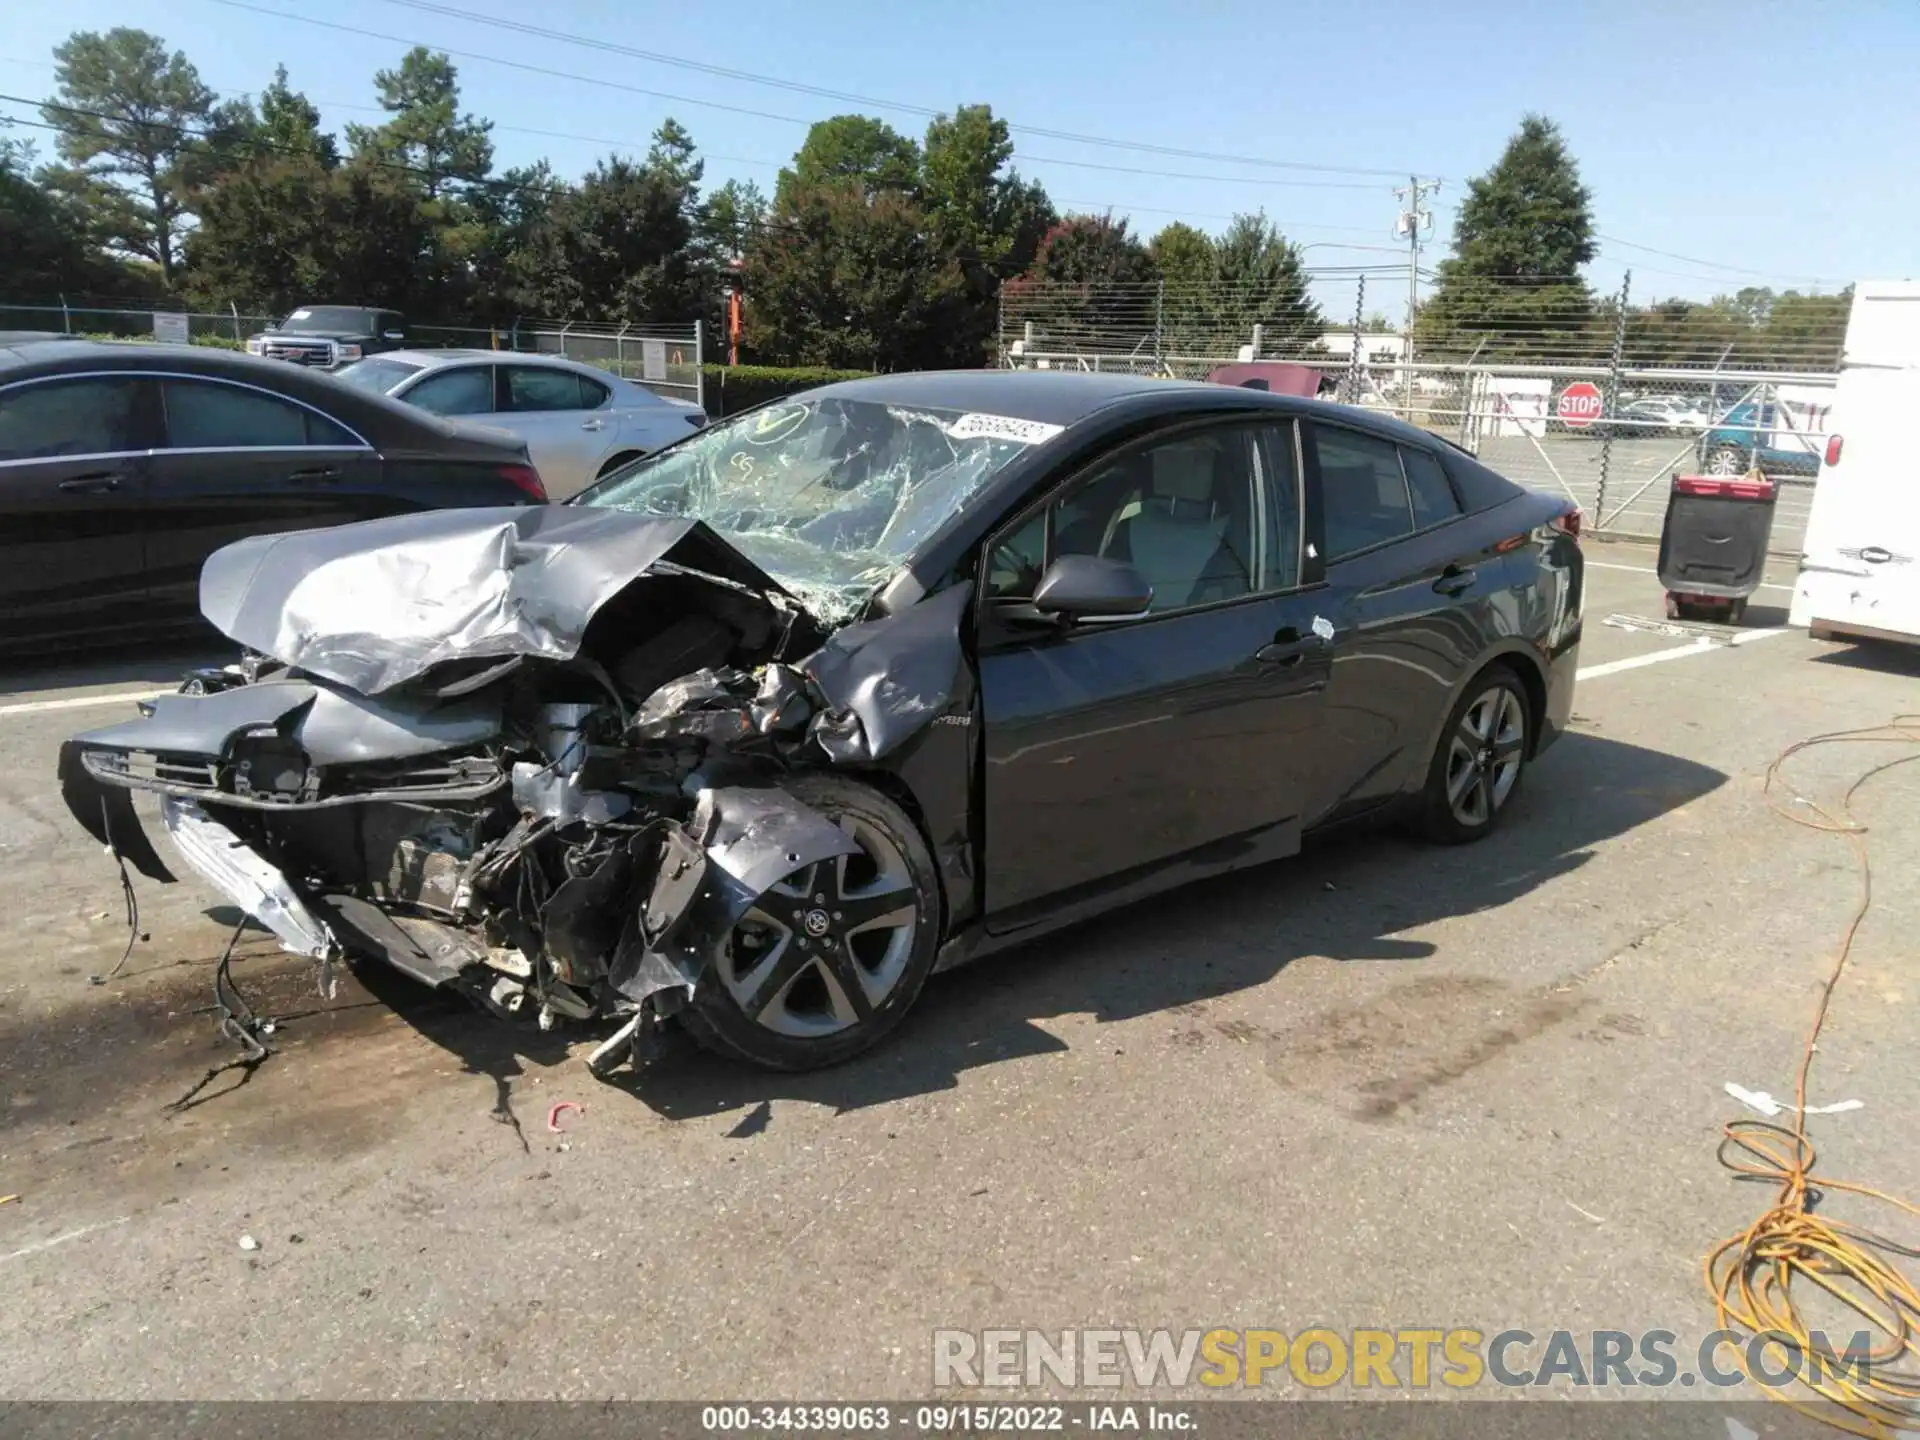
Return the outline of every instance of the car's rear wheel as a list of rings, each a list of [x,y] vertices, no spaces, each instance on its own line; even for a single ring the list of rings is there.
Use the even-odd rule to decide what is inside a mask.
[[[1723,445],[1710,450],[1704,466],[1708,474],[1720,478],[1734,478],[1744,475],[1749,470],[1749,461],[1745,452],[1737,446]]]
[[[911,818],[885,795],[845,776],[822,774],[794,777],[787,790],[837,823],[852,839],[857,853],[799,869],[763,894],[717,948],[685,1014],[687,1027],[700,1042],[721,1053],[771,1069],[797,1071],[837,1064],[869,1048],[897,1025],[921,989],[933,965],[940,925],[940,899],[931,853]]]
[[[1529,703],[1518,676],[1503,662],[1483,671],[1469,686],[1449,718],[1433,757],[1422,801],[1423,828],[1431,839],[1444,843],[1467,843],[1491,833],[1519,788],[1529,749]]]

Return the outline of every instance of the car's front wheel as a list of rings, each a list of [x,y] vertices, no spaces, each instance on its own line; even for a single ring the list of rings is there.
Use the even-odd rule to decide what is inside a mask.
[[[1519,788],[1529,749],[1529,706],[1518,676],[1505,663],[1493,666],[1476,677],[1452,712],[1433,756],[1422,801],[1423,828],[1430,838],[1443,843],[1466,843],[1489,835]]]
[[[771,1069],[798,1071],[838,1064],[871,1047],[900,1022],[932,969],[940,928],[940,896],[931,852],[910,817],[892,800],[868,786],[835,773],[795,776],[784,787],[847,831],[856,853],[799,869],[765,892],[718,946],[684,1016],[689,1031],[712,1050]]]

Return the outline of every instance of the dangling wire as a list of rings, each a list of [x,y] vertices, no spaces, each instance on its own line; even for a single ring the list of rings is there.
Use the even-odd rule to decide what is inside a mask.
[[[90,985],[104,985],[119,975],[130,958],[136,944],[141,938],[138,900],[125,861],[113,839],[110,813],[104,796],[101,803],[102,834],[107,837],[108,848],[116,863],[123,901],[127,931],[127,940],[121,956],[112,969],[104,975],[89,976]]]
[[[271,1032],[271,1023],[255,1016],[230,975],[233,952],[249,918],[244,914],[234,927],[216,968],[212,1012],[217,1016],[219,1033],[242,1049],[240,1056],[208,1069],[201,1079],[166,1109],[176,1112],[191,1108],[196,1096],[219,1075],[236,1068],[244,1070],[247,1077],[273,1053],[263,1038]]]
[[[1852,799],[1868,781],[1890,769],[1920,759],[1920,715],[1897,715],[1886,725],[1813,736],[1785,749],[1767,769],[1763,793],[1774,812],[1806,828],[1847,837],[1859,863],[1861,891],[1815,1006],[1796,1081],[1792,1126],[1745,1119],[1727,1123],[1717,1155],[1721,1164],[1740,1177],[1767,1180],[1779,1186],[1775,1203],[1745,1231],[1722,1242],[1705,1260],[1705,1279],[1722,1328],[1768,1337],[1797,1352],[1801,1382],[1828,1405],[1768,1385],[1763,1393],[1838,1429],[1874,1440],[1888,1440],[1920,1421],[1920,1368],[1892,1369],[1896,1362],[1920,1360],[1920,1289],[1898,1269],[1891,1256],[1917,1257],[1920,1251],[1870,1230],[1814,1213],[1825,1196],[1837,1192],[1867,1197],[1920,1218],[1920,1206],[1870,1187],[1815,1175],[1815,1151],[1806,1133],[1809,1075],[1828,1009],[1872,900],[1872,861],[1864,839],[1869,827],[1852,813]],[[1785,804],[1772,794],[1785,762],[1800,751],[1827,744],[1892,742],[1916,747],[1867,770],[1845,791],[1837,814],[1795,792]],[[1797,1278],[1813,1285],[1867,1321],[1882,1339],[1856,1369],[1857,1356],[1843,1356],[1841,1365],[1820,1365],[1821,1350],[1790,1289]]]

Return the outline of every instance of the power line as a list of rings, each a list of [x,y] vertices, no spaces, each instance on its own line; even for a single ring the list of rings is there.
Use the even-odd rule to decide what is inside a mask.
[[[932,117],[942,113],[932,108],[843,92],[638,49],[598,39],[433,4],[428,0],[389,0],[417,10],[618,55],[817,96]],[[1010,131],[1092,146],[1257,167],[1331,174],[1390,176],[1403,172],[1235,155],[1098,136],[1009,122]],[[235,0],[215,0],[226,6],[412,46],[424,43]],[[792,123],[812,124],[796,117],[768,114],[686,97],[668,97],[679,103],[704,105]],[[538,70],[517,62],[427,45],[450,55]],[[613,84],[584,76],[561,77],[589,83]],[[635,87],[615,86],[645,94],[660,94]]]
[[[536,194],[552,198],[573,193],[574,188],[564,183],[544,186],[501,178],[472,179],[362,154],[353,158],[352,163],[426,179],[440,186],[456,186],[491,194]],[[40,105],[43,110],[52,110],[132,126],[165,131],[194,139],[221,141],[231,138],[218,131],[162,121],[149,121],[50,101],[36,102],[26,97],[0,94],[0,101],[24,105]],[[1061,200],[1062,205],[1085,206],[1094,211],[1118,209],[1229,220],[1237,217],[1188,211],[1160,211],[1122,203]],[[282,144],[256,137],[238,139],[235,148],[299,157],[311,157],[313,152],[299,146]],[[801,227],[764,217],[759,221],[742,222],[746,227],[798,234]],[[20,124],[59,133],[62,126],[15,117],[3,117]],[[1317,226],[1307,222],[1274,222],[1295,229],[1344,229],[1349,227]],[[768,164],[773,162],[741,161],[737,163]]]
[[[1767,272],[1722,264],[1639,244],[1614,236],[1596,233],[1596,238],[1607,243],[1681,262],[1738,275],[1767,279],[1797,279],[1818,283],[1848,283],[1835,277]]]

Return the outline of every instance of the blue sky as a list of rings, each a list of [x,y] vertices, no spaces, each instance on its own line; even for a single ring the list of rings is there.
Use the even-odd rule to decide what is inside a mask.
[[[434,0],[452,8],[921,109],[985,100],[1015,125],[1329,170],[1229,163],[1017,133],[1019,168],[1041,178],[1062,208],[1123,213],[1146,235],[1177,218],[1216,231],[1234,211],[1264,209],[1321,266],[1397,262],[1393,254],[1337,247],[1393,246],[1394,187],[1410,170],[1445,182],[1434,202],[1436,252],[1443,253],[1464,180],[1489,166],[1526,110],[1558,120],[1593,192],[1603,251],[1588,276],[1605,290],[1631,265],[1635,294],[1707,296],[1749,284],[1832,290],[1854,278],[1904,277],[1920,271],[1920,190],[1911,177],[1920,139],[1920,5],[1910,0],[1635,0],[1523,5],[1497,0],[1306,4],[1288,0],[1189,0],[1182,4],[1036,0],[640,3],[636,0]],[[547,156],[562,174],[577,175],[608,149],[641,150],[664,115],[680,119],[708,158],[708,183],[745,177],[767,189],[814,119],[858,109],[918,135],[927,119],[913,108],[858,105],[499,29],[382,0],[141,0],[71,0],[59,6],[18,4],[0,36],[0,93],[39,97],[52,91],[50,48],[72,30],[131,25],[158,32],[222,92],[258,91],[282,62],[334,128],[373,118],[371,75],[417,41],[456,52],[467,108],[493,120],[500,165]],[[1405,283],[1382,280],[1381,307],[1395,314]],[[482,56],[563,72],[573,80],[526,73]],[[396,38],[381,39],[302,22],[301,16]],[[0,113],[33,117],[30,108],[0,102]]]

